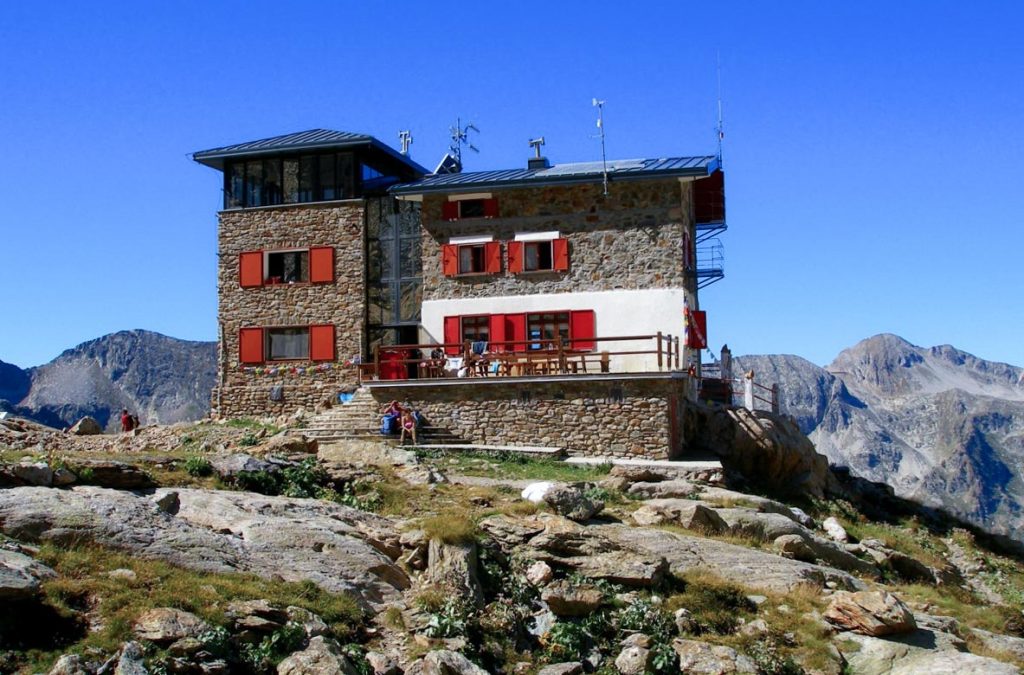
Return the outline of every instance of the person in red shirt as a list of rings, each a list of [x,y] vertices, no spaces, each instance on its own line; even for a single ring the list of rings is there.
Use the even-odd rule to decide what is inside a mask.
[[[125,433],[130,432],[134,428],[133,421],[132,417],[128,413],[127,409],[122,409],[121,420],[122,432]]]

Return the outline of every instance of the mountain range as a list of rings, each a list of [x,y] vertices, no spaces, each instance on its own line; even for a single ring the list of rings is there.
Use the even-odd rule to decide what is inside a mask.
[[[867,479],[890,484],[899,496],[946,510],[989,531],[1024,541],[1024,368],[983,360],[948,345],[922,349],[893,334],[871,337],[843,351],[825,368],[793,355],[752,355],[735,357],[734,374],[754,370],[758,382],[780,384],[783,414],[790,414],[832,464],[846,467]],[[111,431],[118,425],[119,410],[126,407],[147,423],[172,423],[205,417],[216,378],[216,343],[184,341],[141,329],[111,334],[69,349],[48,364],[25,370],[0,361],[0,411],[6,410],[60,429],[89,414]]]
[[[792,354],[737,357],[735,373],[754,370],[757,382],[777,382],[781,389],[781,412],[791,415],[832,464],[849,467],[854,474],[891,485],[899,496],[945,510],[990,531],[1024,541],[1024,479],[1024,368],[983,360],[947,345],[928,348],[918,347],[893,334],[877,335],[843,351],[825,369]]]
[[[47,364],[24,370],[11,364],[0,362],[0,409],[58,428],[69,426],[88,414],[110,431],[119,426],[120,410],[126,408],[139,417],[141,422],[167,424],[198,419],[206,415],[210,406],[210,392],[216,381],[216,343],[184,341],[142,329],[119,332],[86,342],[64,352]]]

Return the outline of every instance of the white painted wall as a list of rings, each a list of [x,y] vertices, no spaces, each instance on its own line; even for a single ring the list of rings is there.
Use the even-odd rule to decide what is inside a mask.
[[[594,310],[596,334],[599,338],[638,335],[654,335],[660,330],[663,334],[681,338],[683,333],[683,310],[685,289],[668,289],[625,290],[438,300],[422,302],[421,343],[442,343],[444,336],[444,317],[455,315],[546,312],[572,310]],[[611,370],[631,372],[652,371],[657,369],[656,355],[615,357]],[[652,340],[598,343],[596,351],[612,351],[653,350],[656,342]]]

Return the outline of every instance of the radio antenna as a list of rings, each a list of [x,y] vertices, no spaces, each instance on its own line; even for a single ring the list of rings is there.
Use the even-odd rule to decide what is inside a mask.
[[[450,153],[457,163],[461,172],[462,164],[462,154],[461,150],[463,145],[474,152],[479,153],[478,148],[473,145],[469,140],[468,132],[472,131],[479,134],[479,129],[471,122],[462,127],[461,118],[457,118],[457,122],[456,126],[450,128],[450,135],[452,142],[449,148]]]
[[[606,101],[595,98],[592,99],[592,106],[598,108],[598,115],[597,126],[599,130],[598,136],[601,142],[603,175],[603,194],[608,197],[608,175],[605,144],[605,131],[603,121],[603,107]]]
[[[722,110],[721,73],[720,52],[716,51],[717,73],[717,125],[716,129],[717,145],[717,158],[720,169],[722,166],[722,145],[724,137],[723,117]]]

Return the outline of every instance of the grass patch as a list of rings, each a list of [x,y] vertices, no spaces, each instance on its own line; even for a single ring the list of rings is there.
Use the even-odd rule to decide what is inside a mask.
[[[281,427],[250,418],[237,418],[226,421],[225,426],[234,428],[260,430],[261,429],[266,430],[266,435],[269,436],[275,435],[281,431]]]
[[[893,592],[905,601],[913,601],[934,606],[930,613],[952,616],[967,626],[1003,634],[1019,635],[1022,631],[1020,616],[1021,608],[1008,606],[992,605],[973,595],[969,590],[953,586],[936,587],[920,584],[906,584],[893,587]]]
[[[60,548],[52,544],[43,544],[37,559],[57,570],[58,578],[43,582],[44,606],[61,622],[82,621],[86,612],[101,629],[82,634],[63,646],[53,645],[23,651],[18,666],[26,672],[46,672],[58,656],[66,652],[80,653],[91,648],[113,654],[131,635],[131,625],[140,614],[155,607],[174,607],[195,613],[213,625],[225,623],[224,611],[228,601],[262,599],[281,606],[296,605],[320,615],[342,642],[355,638],[365,619],[356,601],[348,595],[326,592],[310,581],[296,582],[272,581],[251,575],[206,573],[183,569],[160,561],[138,559],[117,551],[93,545]],[[111,578],[108,573],[115,569],[129,569],[135,578]],[[39,625],[33,629],[47,635],[57,630],[57,626]]]
[[[465,544],[475,541],[478,531],[475,522],[462,513],[443,513],[423,519],[419,524],[429,539],[437,539],[446,544]]]
[[[611,464],[593,465],[576,465],[545,457],[531,457],[520,453],[508,452],[487,453],[465,451],[467,452],[434,452],[420,454],[421,458],[432,462],[439,468],[445,471],[470,476],[479,476],[511,480],[545,480],[563,482],[576,482],[595,481],[605,478],[611,470]]]

